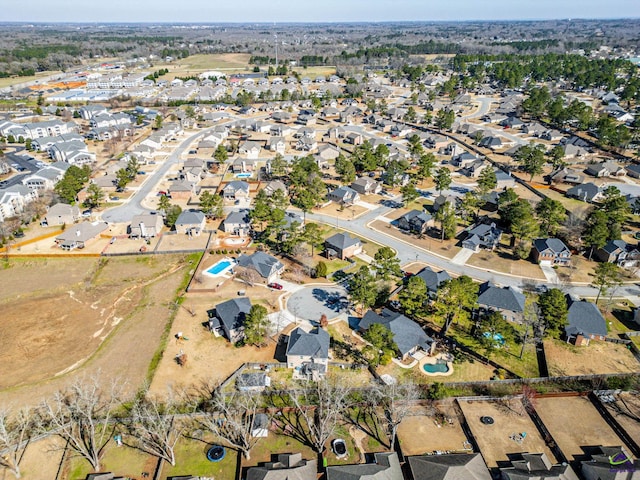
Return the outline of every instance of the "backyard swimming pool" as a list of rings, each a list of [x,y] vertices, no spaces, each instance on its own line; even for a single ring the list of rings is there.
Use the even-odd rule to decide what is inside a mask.
[[[231,259],[226,258],[221,260],[220,260],[206,270],[204,273],[213,276],[218,276],[224,273],[236,263]]]
[[[423,364],[423,368],[425,372],[433,374],[438,373],[446,373],[450,370],[446,362],[438,362],[434,364],[428,363]]]

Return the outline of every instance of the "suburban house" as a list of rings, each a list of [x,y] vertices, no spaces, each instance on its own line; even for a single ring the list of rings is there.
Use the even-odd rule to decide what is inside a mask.
[[[269,197],[274,194],[276,190],[282,190],[285,196],[288,196],[288,190],[286,186],[282,181],[278,180],[272,180],[265,185],[264,190],[265,194]]]
[[[278,136],[273,136],[268,139],[267,143],[267,147],[270,151],[274,151],[281,154],[284,154],[286,149],[286,143],[284,137]]]
[[[435,348],[435,340],[428,336],[424,331],[420,325],[398,312],[383,308],[380,315],[373,310],[369,310],[361,319],[358,326],[359,331],[363,333],[367,331],[371,325],[377,323],[382,325],[389,329],[393,335],[393,339],[398,349],[400,358],[405,359],[412,354],[422,349],[427,355],[431,355]]]
[[[284,272],[285,266],[278,260],[274,257],[264,252],[257,251],[250,255],[243,254],[238,257],[237,262],[238,266],[245,268],[254,270],[263,278],[266,283],[270,283],[278,279],[280,275]]]
[[[435,221],[431,214],[426,212],[414,209],[399,217],[397,221],[398,228],[407,231],[419,234],[424,234],[427,229],[435,226]]]
[[[223,189],[223,195],[224,199],[229,200],[233,200],[244,199],[249,197],[250,187],[248,183],[243,181],[236,180],[228,183]]]
[[[55,243],[61,248],[65,250],[72,250],[76,248],[81,249],[94,239],[98,238],[101,233],[108,229],[108,224],[105,222],[95,221],[97,222],[85,222],[77,224],[65,229],[61,234],[55,237]]]
[[[245,155],[249,159],[258,159],[261,149],[261,143],[254,141],[246,141],[240,146],[238,150],[239,154]]]
[[[640,258],[640,253],[637,247],[631,245],[622,240],[610,240],[602,247],[595,251],[595,255],[597,259],[603,262],[615,263],[620,266],[625,267],[630,267],[635,266]]]
[[[249,215],[249,210],[244,209],[234,212],[230,212],[222,223],[222,230],[226,233],[230,233],[234,235],[243,236],[248,235],[251,230],[251,221]]]
[[[640,469],[640,460],[636,459],[622,446],[599,446],[591,451],[591,460],[581,461],[581,473],[585,480],[637,480]],[[616,470],[611,464],[611,459],[620,457],[630,459],[623,464],[620,469]]]
[[[589,344],[590,340],[605,340],[607,336],[607,326],[604,318],[595,304],[587,301],[575,300],[567,295],[568,312],[567,325],[565,329],[566,342],[575,344],[577,346],[585,346]]]
[[[342,260],[344,260],[353,256],[361,253],[363,249],[362,245],[359,239],[351,237],[351,236],[345,233],[338,233],[325,240],[324,245],[327,258],[336,257]]]
[[[246,480],[317,480],[317,460],[304,460],[301,453],[286,453],[277,455],[277,461],[264,463],[263,465],[248,468],[246,475]]]
[[[199,236],[201,232],[205,229],[206,222],[206,218],[203,212],[198,210],[188,209],[190,210],[185,210],[180,213],[175,223],[175,229],[178,234],[185,234],[189,236]]]
[[[442,194],[435,198],[432,207],[433,211],[435,212],[439,211],[442,206],[446,203],[450,204],[454,211],[457,207],[459,199],[457,197],[450,195],[447,196]]]
[[[593,164],[589,165],[585,170],[585,174],[586,173],[597,178],[606,177],[621,177],[626,175],[626,171],[623,167],[616,163],[612,161],[605,161],[605,162]]]
[[[216,305],[214,309],[208,311],[209,323],[208,321],[209,329],[217,336],[225,336],[231,343],[236,343],[244,338],[244,321],[252,306],[250,299],[243,297],[229,300]]]
[[[491,284],[490,282],[486,282],[480,285],[479,293],[477,302],[480,311],[491,312],[495,311],[500,312],[505,320],[521,323],[523,316],[525,304],[525,295],[510,286],[501,288]]]
[[[576,198],[585,202],[594,202],[599,200],[603,195],[603,191],[601,187],[596,185],[592,183],[587,183],[583,184],[577,185],[567,190],[565,194],[568,197]]]
[[[468,231],[466,237],[462,242],[462,247],[478,252],[482,248],[490,250],[494,250],[499,243],[503,231],[497,227],[494,222],[490,224],[478,224]]]
[[[473,480],[491,480],[491,475],[480,453],[458,453],[456,454],[430,455],[416,456],[408,457],[409,466],[412,474],[413,480],[452,480],[456,479]]]
[[[570,263],[571,253],[568,247],[560,239],[554,238],[543,238],[534,240],[533,245],[532,254],[535,262],[543,266],[558,265],[566,266]]]
[[[351,188],[360,194],[365,195],[372,194],[376,194],[380,193],[382,189],[382,185],[378,182],[369,177],[359,177],[351,184]]]
[[[349,465],[342,465],[328,466],[326,469],[326,480],[403,480],[403,475],[399,461],[396,452],[382,452],[380,453],[374,453],[374,463],[370,463]]]
[[[196,183],[185,180],[179,180],[171,183],[168,189],[168,193],[175,199],[189,200],[192,196],[197,194],[197,190]]]
[[[524,480],[529,479],[536,480],[540,479],[551,480],[578,480],[578,477],[569,464],[565,463],[554,465],[550,460],[545,453],[520,453],[510,455],[510,459],[511,467],[500,467],[501,477],[502,480]]]
[[[640,178],[640,164],[633,164],[626,167],[626,169],[627,175],[633,178]]]
[[[308,332],[299,327],[292,331],[289,337],[286,350],[286,359],[288,368],[294,369],[294,378],[311,379],[315,381],[326,374],[328,368],[330,339],[329,335],[323,328],[316,328]]]
[[[245,392],[261,392],[271,386],[271,379],[265,372],[249,372],[247,373],[243,373],[236,378],[236,389]]]
[[[431,296],[435,294],[442,283],[447,280],[451,279],[450,275],[444,270],[437,272],[430,268],[432,267],[426,267],[416,274],[416,275],[424,281],[427,288],[427,293]]]
[[[357,191],[347,186],[342,186],[329,193],[327,198],[332,201],[338,203],[342,205],[352,205],[359,201],[360,197]]]
[[[161,231],[164,225],[163,219],[162,215],[151,213],[147,213],[134,216],[130,225],[129,238],[140,238],[145,239],[157,236]]]
[[[575,170],[566,167],[562,167],[554,171],[547,176],[546,179],[549,183],[565,183],[575,185],[581,185],[584,181],[584,176]]]
[[[78,207],[62,203],[57,203],[49,208],[45,216],[45,221],[48,226],[61,225],[69,225],[74,223],[80,219],[80,211]]]
[[[237,158],[232,164],[231,168],[232,168],[233,173],[252,173],[255,169],[255,160],[248,158]]]

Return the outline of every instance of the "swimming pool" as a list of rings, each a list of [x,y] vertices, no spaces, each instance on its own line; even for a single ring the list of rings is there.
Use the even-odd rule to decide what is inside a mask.
[[[438,362],[434,364],[428,363],[423,364],[423,368],[425,372],[433,374],[438,373],[446,373],[450,370],[449,369],[448,365],[444,362]]]
[[[220,260],[206,270],[204,273],[213,276],[217,276],[221,275],[231,268],[235,263],[232,259],[225,258],[225,259]]]
[[[235,177],[240,178],[248,178],[252,176],[252,173],[246,172],[244,173],[239,173],[235,175]]]

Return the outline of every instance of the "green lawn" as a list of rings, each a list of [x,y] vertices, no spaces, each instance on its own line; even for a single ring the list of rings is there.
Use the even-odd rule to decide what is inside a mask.
[[[261,439],[255,447],[251,451],[250,460],[243,460],[243,466],[254,466],[266,462],[271,461],[273,455],[285,453],[302,453],[302,457],[307,460],[316,459],[317,455],[312,448],[289,436],[270,432],[268,438]]]
[[[219,479],[232,480],[235,476],[238,454],[234,449],[226,448],[226,454],[225,458],[218,462],[212,462],[207,459],[206,454],[212,443],[199,440],[183,438],[178,443],[175,450],[176,460],[176,466],[172,466],[165,462],[163,465],[161,478],[166,478],[171,476],[186,475],[199,475],[211,477]]]
[[[147,472],[152,476],[157,464],[157,458],[130,447],[124,446],[120,447],[116,447],[115,443],[110,443],[105,450],[101,463],[101,471],[109,471],[120,476],[135,478],[139,478],[142,472]],[[69,469],[68,480],[84,480],[88,474],[93,472],[92,468],[86,460],[76,457],[71,460],[69,464]]]
[[[349,434],[346,426],[341,425],[336,428],[336,430],[334,434],[327,443],[326,449],[323,456],[328,466],[335,465],[346,465],[360,462],[360,455],[355,446],[352,438]],[[331,449],[331,443],[333,440],[338,438],[343,439],[346,445],[348,454],[345,458],[338,459]]]

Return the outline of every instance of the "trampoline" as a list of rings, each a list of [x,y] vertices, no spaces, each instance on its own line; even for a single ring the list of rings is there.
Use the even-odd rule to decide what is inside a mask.
[[[219,462],[225,457],[226,453],[226,449],[222,446],[218,445],[215,445],[208,449],[207,453],[207,457],[209,461],[214,462]]]

